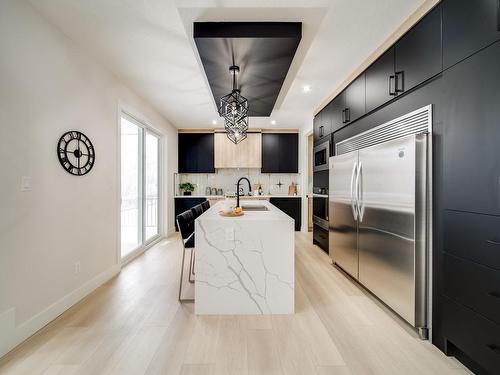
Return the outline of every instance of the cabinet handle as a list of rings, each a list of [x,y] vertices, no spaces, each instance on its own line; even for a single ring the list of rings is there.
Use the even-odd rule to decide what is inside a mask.
[[[487,346],[490,350],[499,355],[500,355],[500,349],[497,345],[491,344],[487,344]]]
[[[350,108],[347,108],[345,109],[346,113],[346,123],[349,122],[350,122]]]
[[[495,291],[491,291],[487,293],[489,296],[497,298],[500,298],[500,293]]]
[[[498,0],[497,3],[497,31],[500,31],[500,0]]]
[[[395,86],[393,91],[393,85],[395,82],[395,77],[396,76],[393,75],[389,76],[389,94],[390,96],[394,96],[396,95]]]
[[[342,112],[342,123],[345,123],[345,109],[343,109]]]
[[[396,93],[400,92],[400,93],[404,92],[404,71],[400,71],[395,73],[395,91]],[[398,87],[401,86],[401,88]]]
[[[324,130],[324,126],[320,126],[319,130],[320,128],[320,137],[323,137],[324,136],[324,132],[323,128]]]
[[[497,246],[500,246],[500,242],[499,241],[491,240],[486,240],[486,243]]]

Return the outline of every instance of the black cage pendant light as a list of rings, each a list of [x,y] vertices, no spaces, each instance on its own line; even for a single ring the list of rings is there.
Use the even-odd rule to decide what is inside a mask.
[[[229,69],[232,75],[233,83],[233,87],[231,93],[222,97],[221,96],[219,107],[219,115],[224,118],[226,132],[229,139],[236,144],[245,139],[248,128],[248,100],[240,94],[237,81],[237,76],[239,72],[239,67],[233,64]]]

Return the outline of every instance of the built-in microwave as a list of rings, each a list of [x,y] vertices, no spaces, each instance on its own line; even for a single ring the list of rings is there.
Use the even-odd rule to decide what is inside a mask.
[[[329,156],[330,158],[329,151],[330,147],[329,146],[329,141],[327,141],[315,147],[314,148],[314,161],[313,159],[314,165],[314,171],[317,171],[328,170],[329,166]]]

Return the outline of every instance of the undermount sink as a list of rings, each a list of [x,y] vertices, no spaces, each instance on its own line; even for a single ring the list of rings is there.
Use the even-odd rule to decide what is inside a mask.
[[[263,205],[242,205],[241,207],[243,211],[269,211],[268,207],[267,207]]]

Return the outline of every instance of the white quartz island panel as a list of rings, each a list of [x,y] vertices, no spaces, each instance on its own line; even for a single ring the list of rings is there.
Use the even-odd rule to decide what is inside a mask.
[[[294,312],[294,220],[267,201],[242,202],[242,205],[265,205],[270,211],[246,211],[242,217],[221,217],[218,212],[227,205],[228,201],[220,201],[195,220],[195,314],[290,314]]]

